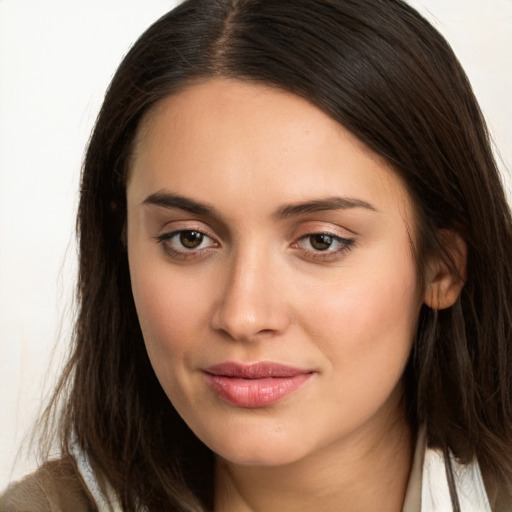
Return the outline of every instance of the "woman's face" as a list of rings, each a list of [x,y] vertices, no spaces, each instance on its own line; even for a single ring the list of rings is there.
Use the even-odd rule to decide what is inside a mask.
[[[144,338],[155,373],[173,405],[199,438],[218,454],[235,464],[272,465],[294,462],[340,444],[368,439],[398,417],[403,421],[401,378],[411,347],[421,302],[409,231],[413,228],[412,206],[400,180],[387,164],[328,116],[301,98],[279,90],[232,80],[218,79],[192,86],[162,101],[145,119],[139,131],[127,189],[128,207],[128,251],[133,293]]]

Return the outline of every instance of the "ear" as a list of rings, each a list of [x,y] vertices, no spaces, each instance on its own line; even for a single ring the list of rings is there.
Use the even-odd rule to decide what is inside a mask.
[[[465,242],[459,234],[450,230],[441,230],[439,233],[439,239],[444,249],[443,254],[436,255],[428,262],[425,288],[424,303],[432,309],[437,310],[445,309],[453,305],[459,296],[466,279],[467,247]]]

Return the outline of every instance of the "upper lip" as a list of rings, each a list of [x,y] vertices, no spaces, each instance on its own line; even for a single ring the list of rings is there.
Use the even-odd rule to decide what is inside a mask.
[[[249,364],[234,362],[226,362],[211,366],[203,370],[207,373],[218,376],[249,379],[260,379],[274,377],[293,377],[298,375],[312,373],[312,370],[306,370],[278,363],[262,361]]]

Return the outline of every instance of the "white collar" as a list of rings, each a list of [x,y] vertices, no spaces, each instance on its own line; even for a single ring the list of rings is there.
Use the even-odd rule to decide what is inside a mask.
[[[444,456],[440,450],[428,448],[425,452],[423,467],[421,501],[421,512],[438,512],[451,511],[452,507],[449,489]],[[466,465],[459,464],[450,453],[450,458],[455,485],[460,505],[461,512],[492,512],[478,463],[474,461]]]
[[[99,471],[94,469],[90,459],[86,452],[82,451],[77,444],[73,443],[70,448],[71,455],[75,458],[77,468],[83,481],[87,487],[97,507],[97,512],[122,512],[121,506],[113,489],[106,478],[105,479]]]
[[[451,512],[453,508],[448,483],[445,458],[441,450],[427,447],[426,430],[425,426],[421,426],[418,432],[415,452],[402,512]],[[451,454],[450,461],[461,512],[492,512],[478,463],[474,461],[466,465],[459,464]]]

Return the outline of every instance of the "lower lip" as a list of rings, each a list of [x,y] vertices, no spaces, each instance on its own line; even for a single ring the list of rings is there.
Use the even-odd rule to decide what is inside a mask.
[[[209,374],[205,373],[208,383],[211,388],[221,399],[230,404],[238,407],[257,408],[268,406],[277,402],[304,385],[312,376],[312,373],[302,374],[289,377],[273,377],[257,379],[248,379]]]

